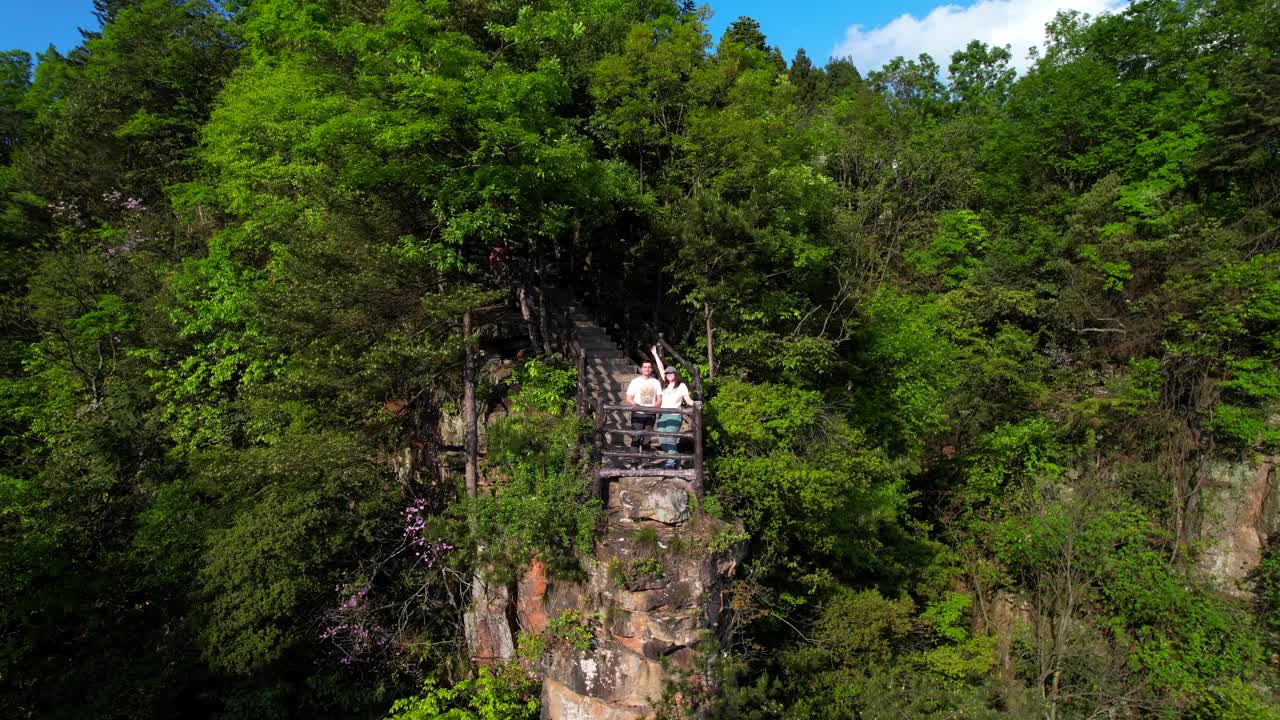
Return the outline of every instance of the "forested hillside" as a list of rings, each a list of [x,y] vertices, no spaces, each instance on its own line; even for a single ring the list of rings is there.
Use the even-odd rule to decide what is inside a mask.
[[[755,21],[741,17],[718,39],[705,29],[710,9],[650,0],[94,0],[103,26],[67,55],[0,54],[0,707],[16,718],[438,718],[536,716],[535,660],[480,673],[469,662],[460,622],[476,567],[503,576],[536,555],[567,575],[589,554],[596,515],[574,446],[572,364],[546,353],[549,291],[570,292],[628,337],[659,330],[702,369],[707,396],[708,512],[739,520],[749,535],[711,685],[685,688],[670,710],[727,718],[1274,718],[1279,711],[1280,553],[1265,549],[1235,574],[1217,572],[1213,547],[1231,510],[1224,477],[1262,477],[1250,535],[1280,515],[1280,6],[1273,0],[1139,0],[1114,16],[1059,15],[1024,75],[1011,70],[1011,50],[975,42],[949,58],[897,59],[879,69],[782,57]],[[488,429],[483,493],[469,501],[460,476],[442,471],[463,396],[466,358],[521,354],[510,379],[482,364],[479,402],[513,411]]]

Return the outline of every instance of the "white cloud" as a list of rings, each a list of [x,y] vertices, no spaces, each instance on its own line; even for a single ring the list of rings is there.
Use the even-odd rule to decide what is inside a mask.
[[[845,39],[832,50],[831,57],[850,57],[861,72],[877,69],[895,56],[914,58],[921,52],[928,52],[945,71],[952,53],[976,39],[994,46],[1010,45],[1014,66],[1023,71],[1029,64],[1026,58],[1028,48],[1041,45],[1045,38],[1044,26],[1061,10],[1077,10],[1092,16],[1124,7],[1128,0],[1050,0],[1044,3],[1033,0],[980,0],[969,6],[950,4],[937,7],[921,19],[906,13],[882,26],[868,29],[860,25],[849,26]]]

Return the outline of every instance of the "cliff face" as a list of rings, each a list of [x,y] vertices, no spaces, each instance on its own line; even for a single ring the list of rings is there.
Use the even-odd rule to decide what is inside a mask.
[[[545,564],[535,561],[517,582],[502,586],[478,571],[471,586],[471,605],[463,618],[471,657],[481,663],[509,662],[521,644],[520,632],[541,637],[542,717],[601,720],[654,717],[656,705],[673,686],[708,692],[707,659],[716,650],[728,579],[734,575],[743,549],[741,527],[713,518],[691,506],[698,446],[696,442],[692,465],[683,466],[684,477],[661,477],[636,468],[634,476],[620,464],[636,459],[626,454],[593,478],[606,502],[606,519],[590,557],[582,559],[582,576],[571,582],[552,579]],[[637,365],[598,323],[563,293],[553,299],[549,318],[555,320],[554,339],[565,356],[580,358],[577,401],[592,409],[624,401],[626,384],[636,375]],[[606,448],[628,453],[641,449],[622,438],[625,413],[611,412],[597,429],[594,458],[603,462]],[[452,418],[441,418],[439,433],[444,446],[457,446],[462,426]],[[690,431],[700,432],[696,405]],[[486,408],[482,430],[496,409]]]
[[[510,660],[515,630],[544,635],[548,642],[541,668],[543,674],[542,717],[569,720],[616,720],[652,717],[670,682],[707,684],[704,653],[717,647],[717,633],[725,603],[726,581],[734,575],[741,553],[738,528],[694,510],[681,483],[657,477],[636,476],[611,480],[607,487],[608,522],[596,545],[593,557],[584,561],[585,577],[573,583],[550,579],[544,564],[535,562],[512,588],[495,587],[478,579],[466,623],[473,656],[482,662]]]
[[[1280,491],[1277,474],[1277,456],[1261,456],[1250,462],[1216,463],[1208,470],[1206,482],[1201,491],[1199,536],[1201,544],[1200,567],[1224,592],[1239,595],[1248,594],[1247,575],[1258,566],[1268,542],[1273,541],[1280,530]]]
[[[650,717],[668,682],[679,679],[693,683],[706,683],[702,642],[714,643],[725,599],[725,584],[737,567],[734,527],[690,510],[688,493],[669,481],[655,477],[625,477],[609,483],[608,528],[599,541],[585,581],[555,588],[547,596],[545,608],[552,617],[568,612],[590,621],[592,641],[586,650],[563,644],[553,646],[544,664],[543,717],[548,719],[597,720]]]

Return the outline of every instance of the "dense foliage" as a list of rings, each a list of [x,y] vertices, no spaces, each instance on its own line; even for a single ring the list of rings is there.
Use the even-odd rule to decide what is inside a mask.
[[[512,570],[535,554],[570,575],[596,524],[571,411],[572,373],[550,358],[508,363],[553,350],[552,291],[572,292],[632,342],[657,329],[700,363],[708,396],[709,512],[733,514],[750,534],[750,557],[735,588],[718,693],[701,709],[721,718],[1140,717],[1263,718],[1277,713],[1274,653],[1280,650],[1280,554],[1269,552],[1247,588],[1223,588],[1204,573],[1206,485],[1222,465],[1274,463],[1280,437],[1280,9],[1273,0],[1139,0],[1110,16],[1058,15],[1025,75],[1012,71],[1010,50],[974,42],[948,59],[898,58],[878,69],[783,58],[749,17],[712,39],[705,10],[667,0],[247,0],[95,0],[103,26],[69,54],[0,53],[0,704],[16,717],[524,717],[536,714],[535,691],[520,670],[472,673],[462,646],[461,613],[474,569]],[[477,394],[487,425],[484,494],[468,500],[458,480],[464,365],[484,354]]]

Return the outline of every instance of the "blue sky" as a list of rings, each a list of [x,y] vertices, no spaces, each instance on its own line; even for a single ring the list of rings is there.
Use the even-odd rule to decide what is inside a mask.
[[[847,27],[858,24],[868,27],[883,26],[902,14],[924,15],[937,6],[945,4],[936,0],[922,0],[843,2],[836,0],[723,0],[708,2],[715,13],[709,25],[714,37],[718,39],[728,24],[742,16],[749,16],[758,20],[771,45],[777,46],[789,62],[801,47],[818,65],[824,63],[832,49],[845,38]]]
[[[81,38],[76,27],[97,28],[97,20],[92,16],[92,0],[0,0],[0,50],[21,49],[33,54],[43,50],[51,43],[64,53],[80,44]]]
[[[758,19],[771,44],[778,46],[789,61],[801,46],[816,63],[823,64],[831,54],[851,57],[862,71],[872,70],[897,54],[912,57],[923,51],[931,53],[945,69],[950,53],[976,38],[994,45],[1011,45],[1016,62],[1020,64],[1027,48],[1040,43],[1044,24],[1059,9],[1070,8],[1094,14],[1121,8],[1127,0],[957,0],[953,5],[937,0],[872,0],[858,3],[833,0],[805,0],[786,2],[775,0],[722,0],[711,3],[714,13],[710,26],[716,38],[737,17],[745,15]],[[89,0],[0,0],[0,49],[20,48],[34,53],[53,43],[64,53],[80,43],[77,27],[96,28]]]

